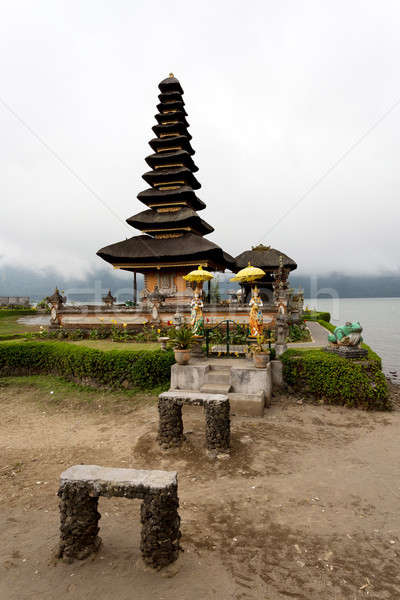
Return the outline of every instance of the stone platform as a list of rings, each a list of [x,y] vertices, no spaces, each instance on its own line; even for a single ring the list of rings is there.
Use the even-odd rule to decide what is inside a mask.
[[[252,361],[245,359],[192,359],[188,365],[172,365],[171,370],[171,393],[175,390],[194,391],[210,394],[222,394],[228,396],[231,412],[233,414],[244,416],[263,416],[265,407],[269,407],[271,402],[273,380],[278,388],[281,375],[279,371],[281,361],[272,361],[263,369],[257,369]]]

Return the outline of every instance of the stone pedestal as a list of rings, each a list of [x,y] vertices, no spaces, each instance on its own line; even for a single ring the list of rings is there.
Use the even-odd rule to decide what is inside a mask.
[[[193,344],[191,348],[191,354],[193,358],[202,358],[203,356],[203,348],[202,348],[204,341],[204,337],[202,336],[196,336]]]
[[[287,349],[287,344],[285,343],[275,343],[275,349],[276,357],[278,357],[282,355]]]
[[[323,351],[329,352],[348,359],[358,359],[358,360],[366,358],[368,354],[367,350],[358,346],[350,346],[338,345],[332,344],[332,345],[325,347]]]

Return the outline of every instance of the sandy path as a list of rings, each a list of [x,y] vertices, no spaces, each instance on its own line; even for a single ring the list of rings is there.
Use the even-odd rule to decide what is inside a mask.
[[[311,599],[398,598],[400,594],[399,558],[400,548],[399,486],[400,412],[372,414],[340,408],[297,404],[295,399],[280,399],[262,419],[232,417],[232,458],[214,461],[206,457],[203,440],[203,417],[201,409],[189,408],[184,413],[188,440],[180,451],[161,452],[156,442],[157,413],[154,405],[132,409],[132,400],[114,409],[104,400],[93,406],[74,407],[67,397],[55,406],[39,390],[9,386],[0,390],[1,417],[0,422],[0,588],[0,600],[117,599],[164,600],[231,599],[240,600]],[[100,499],[102,549],[94,559],[68,565],[54,561],[52,554],[58,540],[58,507],[56,494],[59,474],[64,468],[77,463],[178,470],[184,552],[172,568],[158,574],[144,568],[139,558],[139,502],[116,499]]]

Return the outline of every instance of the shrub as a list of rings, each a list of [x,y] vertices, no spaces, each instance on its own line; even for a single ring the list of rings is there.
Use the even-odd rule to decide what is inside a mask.
[[[299,324],[290,324],[289,329],[288,342],[298,342],[302,341],[307,342],[312,341],[311,338],[310,332],[303,322]]]
[[[383,410],[391,410],[391,404],[388,394],[387,383],[384,375],[380,369],[381,365],[380,358],[366,346],[368,353],[367,361],[354,361],[319,350],[302,350],[291,349],[286,351],[281,357],[283,364],[283,376],[286,383],[298,390],[324,399],[327,403],[344,405],[366,409]]]
[[[9,343],[5,342],[0,345],[0,376],[15,375],[49,374],[62,376],[68,379],[87,383],[92,382],[99,385],[114,386],[126,385],[139,388],[150,389],[168,382],[170,377],[170,368],[174,361],[173,353],[159,350],[153,351],[147,351],[115,350],[106,352],[95,349],[59,342],[37,342]]]
[[[303,318],[304,320],[308,320],[317,321],[322,320],[328,323],[330,322],[331,316],[329,312],[323,312],[311,310],[305,310],[303,313]]]
[[[0,318],[31,315],[37,314],[36,310],[32,308],[0,308]]]

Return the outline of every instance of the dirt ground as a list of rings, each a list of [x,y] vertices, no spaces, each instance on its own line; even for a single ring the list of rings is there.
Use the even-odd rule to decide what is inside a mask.
[[[337,407],[314,406],[289,397],[278,398],[262,419],[232,417],[232,450],[230,458],[211,459],[205,454],[203,412],[199,407],[183,410],[187,440],[181,450],[161,451],[156,443],[157,415],[155,399],[141,398],[118,401],[99,391],[92,402],[82,402],[73,390],[51,394],[32,385],[3,382],[0,386],[0,600],[108,599],[121,600],[196,600],[355,599],[362,598],[391,599],[400,598],[400,509],[400,409],[389,413],[369,413]],[[57,491],[59,475],[67,467],[80,463],[120,467],[153,468],[178,471],[183,554],[174,565],[158,573],[145,568],[139,557],[139,502],[120,499],[100,499],[102,548],[96,557],[69,565],[54,559],[59,524]]]

